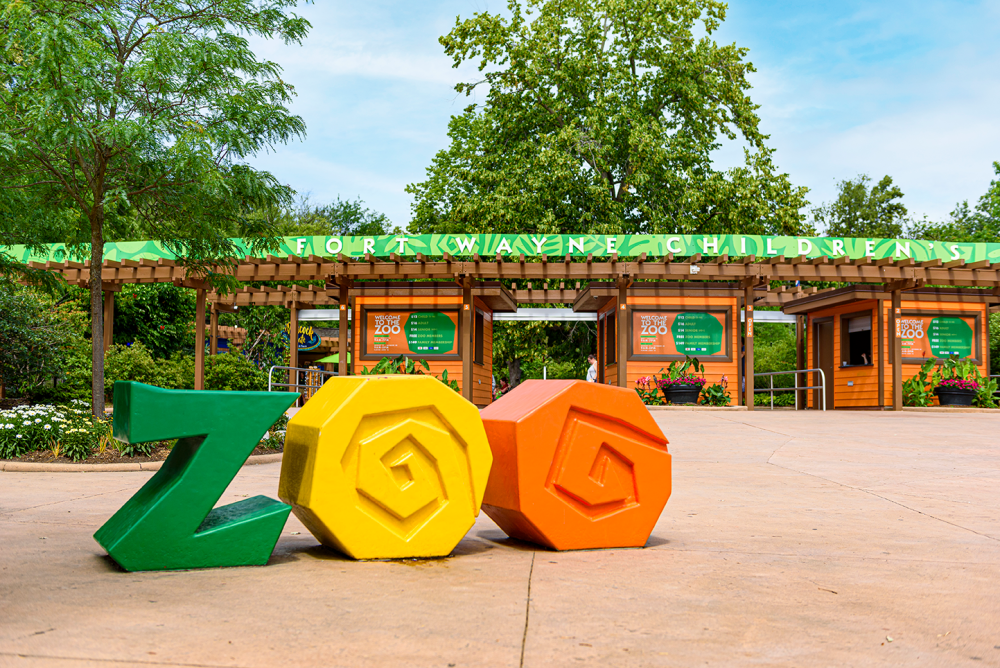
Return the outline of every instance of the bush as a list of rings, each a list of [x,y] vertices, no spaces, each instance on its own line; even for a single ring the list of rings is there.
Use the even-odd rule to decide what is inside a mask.
[[[162,283],[158,284],[126,285],[116,297],[114,321],[114,340],[128,346],[140,341],[155,358],[167,358],[178,352],[192,350],[194,343],[195,296],[191,290]]]
[[[64,362],[64,347],[70,332],[65,323],[56,316],[45,299],[24,289],[0,289],[0,382],[14,394],[19,396],[34,397],[44,392],[47,385],[51,386],[53,379],[59,375]]]
[[[155,384],[161,387],[169,389],[194,389],[194,356],[175,352],[169,359],[156,360],[158,368],[158,379]]]
[[[796,349],[795,334],[792,326],[775,323],[755,323],[754,352],[754,372],[758,373],[791,370],[796,369]],[[773,376],[774,387],[794,387],[794,374]],[[756,377],[754,383],[756,388],[770,388],[770,378],[766,377]],[[778,405],[777,397],[782,395],[776,395],[775,404]],[[791,393],[781,393],[791,395]]]
[[[113,393],[113,386],[116,381],[135,381],[148,384],[155,385],[159,382],[161,374],[156,360],[154,360],[149,350],[140,341],[128,346],[116,344],[108,349],[105,356],[105,395],[110,397]]]
[[[241,391],[267,391],[267,374],[262,371],[252,362],[241,354],[233,352],[208,357],[206,361],[205,378],[205,389],[210,390]]]

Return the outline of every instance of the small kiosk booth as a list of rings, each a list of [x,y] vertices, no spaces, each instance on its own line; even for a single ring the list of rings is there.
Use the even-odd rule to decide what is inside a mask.
[[[598,313],[598,382],[634,387],[637,380],[646,376],[655,376],[673,361],[683,361],[686,357],[697,358],[703,365],[708,385],[727,379],[733,405],[738,404],[741,384],[743,343],[739,325],[745,290],[738,285],[726,283],[636,283],[624,289],[609,283],[593,283],[579,295],[574,304],[574,311]]]
[[[353,373],[359,373],[365,367],[371,368],[385,357],[393,358],[402,355],[427,360],[432,375],[439,376],[447,370],[448,379],[457,381],[461,390],[465,389],[467,370],[471,367],[472,402],[481,407],[492,403],[492,322],[494,312],[514,312],[518,309],[514,297],[508,289],[497,282],[478,283],[471,288],[472,305],[463,302],[463,288],[455,283],[435,282],[411,282],[379,283],[373,282],[351,288],[356,325],[352,335]]]
[[[894,322],[890,293],[876,285],[857,285],[798,298],[782,307],[783,312],[806,317],[806,358],[808,367],[822,369],[826,379],[826,409],[886,409],[892,406],[894,336],[900,336],[902,382],[916,375],[920,365],[929,359],[946,359],[953,355],[973,360],[984,377],[989,374],[989,354],[988,315],[992,306],[1000,302],[1000,297],[987,290],[952,288],[920,288],[902,293],[900,307],[900,327],[897,333],[889,324]],[[809,407],[822,406],[820,390],[812,390],[807,399]],[[810,385],[819,385],[819,377],[810,379]]]

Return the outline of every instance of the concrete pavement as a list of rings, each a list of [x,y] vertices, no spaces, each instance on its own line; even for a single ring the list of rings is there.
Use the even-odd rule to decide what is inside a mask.
[[[0,473],[0,666],[554,666],[1000,666],[1000,415],[907,413],[658,412],[674,458],[674,493],[645,549],[554,553],[511,541],[484,515],[449,559],[421,561],[353,562],[322,549],[294,517],[290,520],[267,567],[160,573],[121,573],[90,536],[152,473]],[[245,467],[221,499],[224,504],[255,493],[276,496],[279,464]]]

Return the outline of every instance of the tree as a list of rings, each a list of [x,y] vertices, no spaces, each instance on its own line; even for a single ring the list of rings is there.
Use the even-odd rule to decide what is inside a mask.
[[[367,208],[360,198],[353,201],[343,200],[338,196],[335,202],[327,205],[312,205],[306,197],[300,201],[297,207],[282,209],[270,213],[274,218],[275,224],[282,234],[286,236],[313,235],[326,236],[373,236],[397,233],[401,230],[393,226],[387,215]]]
[[[238,250],[228,237],[248,237],[255,252],[276,249],[276,232],[266,220],[248,215],[252,210],[290,204],[292,191],[266,172],[255,170],[243,162],[249,156],[304,133],[304,122],[285,108],[293,93],[275,63],[255,57],[246,36],[278,37],[286,42],[300,42],[310,24],[287,11],[295,0],[24,0],[0,5],[0,185],[8,230],[0,242],[35,243],[42,232],[70,245],[74,253],[90,259],[90,306],[93,332],[103,330],[101,270],[104,242],[140,236],[164,241],[196,275],[235,258]],[[93,337],[93,411],[103,413],[103,350],[99,335]]]
[[[806,188],[793,187],[785,174],[777,174],[753,104],[747,94],[752,64],[744,60],[748,50],[733,45],[719,46],[710,37],[724,20],[726,5],[716,0],[508,0],[510,18],[482,12],[462,22],[440,40],[455,65],[477,59],[482,80],[455,86],[469,97],[487,87],[483,104],[473,103],[449,122],[450,146],[436,155],[423,182],[407,186],[414,198],[412,232],[660,233],[727,232],[794,234],[801,230]],[[745,165],[721,173],[713,167],[711,156],[724,138],[745,144]]]
[[[67,325],[53,314],[50,304],[25,290],[16,288],[0,289],[0,349],[3,353],[0,357],[0,384],[12,390],[21,396],[33,396],[40,391],[44,383],[50,381],[59,374],[63,356],[63,348],[70,333]]]
[[[825,235],[839,237],[884,238],[901,238],[906,233],[907,209],[902,203],[903,191],[894,184],[890,176],[885,176],[876,184],[870,187],[871,179],[866,175],[860,175],[854,179],[842,181],[838,184],[839,193],[836,200],[812,210],[817,227],[825,228]]]
[[[987,191],[979,200],[974,209],[970,208],[967,200],[960,202],[950,214],[950,220],[940,223],[925,220],[913,224],[912,234],[916,238],[934,240],[944,240],[960,242],[996,243],[1000,238],[1000,178],[993,179]],[[993,162],[995,176],[1000,176],[1000,162]]]

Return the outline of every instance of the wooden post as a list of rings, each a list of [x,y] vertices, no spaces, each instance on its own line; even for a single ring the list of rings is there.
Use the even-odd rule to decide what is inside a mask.
[[[737,361],[737,383],[735,392],[736,398],[736,405],[743,405],[744,397],[744,392],[742,391],[743,383],[743,377],[744,371],[740,355],[745,349],[745,333],[738,327],[740,331],[738,342],[739,346],[735,354]],[[742,296],[737,298],[736,313],[742,313],[744,306],[744,300]]]
[[[103,340],[104,351],[106,354],[113,342],[113,333],[114,305],[115,299],[114,292],[105,290],[104,295],[103,317],[104,315]]]
[[[218,314],[217,305],[213,303],[210,315],[210,353],[213,357],[218,354]]]
[[[885,335],[884,300],[881,299],[876,301],[877,307],[877,352],[878,360],[877,364],[878,386],[878,406],[880,410],[885,410],[885,382],[884,378],[885,364]]]
[[[206,289],[198,289],[196,292],[196,307],[195,326],[196,330],[195,339],[195,367],[194,390],[204,390],[205,344],[205,331]]]
[[[618,323],[616,329],[617,339],[617,386],[623,388],[628,388],[628,345],[631,335],[630,313],[627,306],[627,300],[628,284],[626,280],[620,278],[618,285],[617,317]]]
[[[796,369],[802,369],[806,367],[805,360],[806,356],[805,343],[805,317],[800,315],[796,317]],[[797,390],[797,406],[804,411],[807,403],[805,390]],[[801,386],[806,384],[804,381],[808,374],[796,374],[795,379],[796,386]]]
[[[893,410],[902,411],[902,373],[901,336],[901,290],[895,288],[892,292],[892,317],[894,325],[893,330],[893,342],[892,346],[893,352],[892,360],[893,368]]]
[[[462,396],[472,403],[473,399],[473,348],[472,343],[473,315],[472,278],[465,278],[462,282],[463,295],[462,316],[461,354],[462,362],[462,377],[461,384]]]
[[[348,358],[350,347],[348,327],[348,313],[350,281],[347,277],[341,277],[339,287],[339,311],[338,334],[338,351],[339,359],[337,369],[338,375],[341,377],[348,375]]]
[[[744,399],[748,411],[754,410],[754,363],[753,346],[754,338],[753,305],[754,297],[753,292],[754,284],[748,281],[745,285],[744,303],[745,307],[745,335],[746,339],[745,350],[745,395]]]
[[[293,302],[290,306],[289,339],[289,366],[293,368],[298,368],[298,304]],[[289,384],[299,384],[298,372],[294,371],[289,371]],[[288,391],[297,391],[295,387],[291,387]]]

